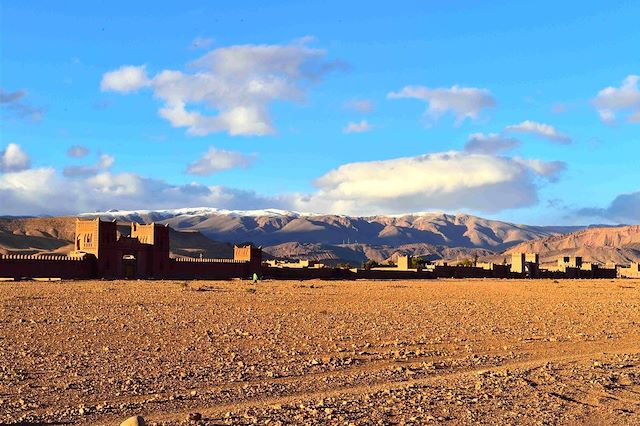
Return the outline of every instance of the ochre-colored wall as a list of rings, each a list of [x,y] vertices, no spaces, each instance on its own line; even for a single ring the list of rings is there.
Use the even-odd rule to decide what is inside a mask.
[[[0,277],[17,279],[28,278],[52,278],[75,279],[83,279],[94,278],[96,275],[96,265],[95,258],[79,259],[71,259],[64,257],[45,256],[37,258],[19,255],[5,255],[0,257]]]
[[[183,260],[171,259],[168,265],[167,278],[176,279],[224,279],[239,278],[250,279],[252,274],[249,262],[243,261],[234,261],[231,259],[216,259],[217,261],[208,262],[197,259],[189,260]]]

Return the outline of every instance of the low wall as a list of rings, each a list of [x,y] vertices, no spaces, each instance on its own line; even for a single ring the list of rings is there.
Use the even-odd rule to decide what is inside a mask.
[[[275,267],[262,267],[262,275],[264,278],[279,279],[303,280],[308,279],[353,279],[354,275],[350,270],[338,268],[297,268]]]
[[[247,279],[251,278],[252,274],[250,262],[231,259],[170,259],[167,279],[222,279],[243,278]]]
[[[51,278],[74,279],[88,279],[96,277],[96,265],[95,258],[85,258],[64,256],[46,255],[39,256],[17,255],[0,255],[0,278],[28,279],[29,278]]]
[[[354,278],[359,279],[431,279],[435,278],[434,274],[430,271],[423,270],[417,271],[395,269],[389,268],[388,270],[380,269],[364,270],[360,269],[354,274]]]
[[[444,266],[436,265],[432,270],[435,277],[440,278],[508,278],[512,275],[506,267],[497,267],[492,270],[490,269],[484,269],[479,267],[465,266]]]

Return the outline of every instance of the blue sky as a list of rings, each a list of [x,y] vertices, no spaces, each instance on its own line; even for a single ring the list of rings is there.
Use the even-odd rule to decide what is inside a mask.
[[[108,209],[172,208],[204,205],[244,209],[273,207],[322,212],[366,214],[430,211],[466,212],[523,224],[640,223],[640,168],[636,157],[640,140],[640,95],[636,75],[640,74],[640,4],[636,2],[530,2],[393,2],[317,2],[240,3],[182,2],[170,5],[156,2],[22,2],[2,2],[1,21],[0,214],[57,214]],[[465,149],[465,143],[476,138],[478,150]]]

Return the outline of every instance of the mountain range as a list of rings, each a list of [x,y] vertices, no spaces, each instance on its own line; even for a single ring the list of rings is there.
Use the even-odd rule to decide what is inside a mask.
[[[81,214],[81,218],[96,218],[119,221],[121,233],[127,235],[129,222],[168,224],[171,228],[172,254],[181,256],[230,257],[233,243],[251,242],[264,247],[265,257],[286,258],[304,258],[332,264],[343,263],[358,264],[369,259],[382,263],[395,260],[398,254],[407,254],[431,260],[441,259],[454,261],[477,256],[482,259],[501,261],[513,251],[533,251],[541,253],[544,262],[550,262],[560,255],[573,254],[602,262],[613,261],[623,263],[640,259],[640,227],[531,226],[486,219],[466,214],[420,213],[401,215],[354,216],[313,214],[272,209],[239,211],[210,208],[185,208],[168,210],[107,211]],[[0,218],[0,253],[65,253],[72,249],[75,216],[52,218]]]
[[[450,247],[479,248],[495,251],[501,251],[513,245],[533,239],[576,231],[583,227],[549,227],[518,225],[464,214],[452,215],[441,213],[419,213],[403,215],[362,217],[339,215],[319,215],[277,210],[232,211],[207,208],[148,211],[113,211],[82,214],[86,217],[100,217],[107,220],[132,221],[143,223],[155,222],[170,225],[173,229],[198,231],[213,240],[235,242],[249,241],[264,246],[271,246],[290,242],[340,245],[353,243],[396,246],[408,244],[425,244]]]

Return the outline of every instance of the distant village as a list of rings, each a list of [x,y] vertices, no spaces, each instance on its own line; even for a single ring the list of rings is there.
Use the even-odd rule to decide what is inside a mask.
[[[245,279],[253,278],[290,279],[411,279],[456,278],[550,278],[554,279],[567,278],[593,279],[598,278],[640,278],[640,262],[629,265],[603,264],[583,261],[580,256],[561,256],[554,267],[541,267],[538,253],[512,253],[510,264],[506,258],[503,263],[483,262],[468,260],[452,266],[445,262],[428,263],[417,257],[399,255],[395,264],[379,265],[374,262],[369,262],[356,269],[350,265],[329,266],[322,263],[302,259],[294,262],[286,260],[262,260],[262,249],[249,244],[234,247],[234,258],[176,258],[170,256],[169,228],[165,225],[132,223],[130,236],[118,236],[116,221],[104,221],[98,218],[93,220],[76,220],[74,249],[68,256],[54,255],[0,255],[0,280],[40,279],[44,280],[73,279]]]

